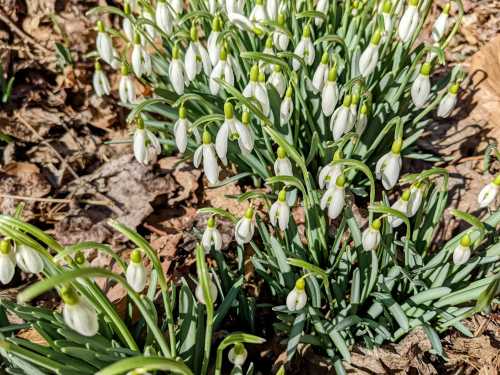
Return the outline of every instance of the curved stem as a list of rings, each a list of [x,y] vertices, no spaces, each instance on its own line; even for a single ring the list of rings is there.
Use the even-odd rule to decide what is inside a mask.
[[[124,272],[127,267],[125,263],[122,258],[117,255],[110,247],[109,245],[102,244],[94,242],[83,242],[77,244],[66,247],[64,251],[60,252],[57,256],[54,257],[54,262],[59,262],[63,258],[77,252],[84,250],[91,249],[95,249],[102,253],[110,256],[120,267]]]

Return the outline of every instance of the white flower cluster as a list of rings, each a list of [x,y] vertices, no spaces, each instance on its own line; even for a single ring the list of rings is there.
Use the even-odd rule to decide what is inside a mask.
[[[23,272],[35,274],[42,272],[44,267],[44,263],[39,253],[27,245],[14,242],[14,246],[13,247],[10,240],[5,239],[0,241],[0,283],[4,285],[9,284],[14,277],[16,264]]]

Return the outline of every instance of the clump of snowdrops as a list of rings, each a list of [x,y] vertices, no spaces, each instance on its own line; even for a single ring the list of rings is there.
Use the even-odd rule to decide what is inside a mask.
[[[443,354],[438,334],[452,326],[465,335],[472,335],[460,320],[486,308],[498,294],[500,248],[498,240],[499,211],[491,211],[481,220],[465,212],[453,211],[454,216],[469,223],[472,227],[436,249],[433,242],[448,201],[448,171],[435,167],[420,173],[401,175],[406,158],[436,161],[434,156],[420,153],[414,145],[429,124],[429,114],[447,118],[453,111],[464,74],[457,66],[440,80],[431,80],[432,72],[445,64],[444,51],[459,26],[463,11],[461,1],[447,3],[436,20],[428,20],[433,1],[275,1],[190,1],[186,8],[181,1],[127,2],[123,8],[97,7],[93,14],[111,13],[119,17],[119,29],[98,21],[95,85],[97,95],[108,95],[112,92],[105,72],[120,69],[119,95],[121,103],[131,109],[128,119],[133,129],[132,148],[138,163],[149,164],[163,152],[180,152],[202,167],[210,187],[251,178],[256,186],[266,185],[267,192],[250,191],[235,198],[249,203],[240,218],[220,209],[204,208],[199,212],[208,215],[207,225],[196,251],[199,287],[194,294],[205,307],[206,327],[200,338],[186,329],[199,327],[200,318],[185,322],[185,297],[192,308],[195,298],[183,283],[184,296],[175,292],[177,285],[168,284],[158,267],[149,275],[142,263],[143,253],[153,260],[155,255],[147,242],[116,224],[138,246],[120,275],[85,267],[74,270],[44,268],[50,277],[20,294],[25,301],[57,285],[65,305],[64,320],[50,312],[50,324],[87,335],[99,333],[116,356],[143,356],[140,363],[126,358],[110,366],[109,374],[138,369],[168,369],[182,361],[196,373],[205,373],[209,365],[216,295],[225,295],[218,308],[222,314],[232,309],[250,328],[259,305],[244,295],[243,264],[249,255],[257,275],[263,279],[275,301],[275,330],[285,338],[288,360],[293,357],[300,343],[312,346],[330,358],[338,373],[343,373],[342,360],[350,361],[349,350],[355,342],[374,347],[387,340],[395,340],[417,327],[424,327],[436,353]],[[128,344],[128,323],[117,317],[90,278],[104,276],[125,284],[144,321],[134,333],[148,332],[143,347],[114,351],[116,345]],[[43,232],[6,216],[0,220],[3,235],[38,250],[31,236],[45,243],[37,252],[57,251],[61,260],[83,245],[60,249]],[[238,265],[236,271],[227,268],[217,221],[232,221]],[[237,367],[243,364],[247,354],[242,342],[260,342],[258,337],[238,335],[228,359]],[[495,207],[500,183],[498,175],[477,197],[480,207]],[[202,362],[181,355],[184,340],[193,340],[205,350]],[[3,341],[3,349],[27,367],[22,344],[10,338]],[[209,277],[204,252],[215,258],[217,266]],[[164,312],[158,311],[154,299],[157,283],[161,291]],[[71,311],[90,316],[84,331]],[[151,88],[152,97],[139,97],[136,83]],[[257,201],[264,202],[268,219],[257,215]],[[169,341],[157,333],[154,324],[167,328]],[[6,308],[21,314],[25,306],[4,304]],[[426,21],[433,24],[431,35],[421,35]],[[295,210],[304,214],[303,223],[297,223],[291,213]],[[53,348],[58,354],[69,352],[65,342]],[[236,176],[224,175],[229,164],[239,172]],[[136,294],[149,284],[147,299]],[[222,359],[218,350],[215,367],[220,369]],[[355,206],[361,206],[361,215],[352,213]],[[119,361],[110,354],[108,363]],[[103,249],[101,244],[87,247]]]

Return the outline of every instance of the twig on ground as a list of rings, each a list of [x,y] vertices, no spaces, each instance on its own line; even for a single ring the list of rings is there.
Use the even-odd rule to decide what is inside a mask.
[[[57,203],[71,203],[75,202],[94,205],[101,205],[108,206],[112,204],[112,203],[108,201],[90,200],[69,199],[51,198],[41,198],[24,196],[7,194],[0,193],[0,197],[4,198],[8,198],[12,199],[30,201],[46,202]]]

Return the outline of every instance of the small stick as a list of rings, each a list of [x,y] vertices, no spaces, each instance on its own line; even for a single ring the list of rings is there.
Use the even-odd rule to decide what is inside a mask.
[[[77,202],[94,205],[103,205],[108,206],[112,204],[108,201],[90,200],[83,200],[69,199],[47,198],[40,198],[23,196],[17,195],[13,195],[0,193],[0,197],[5,198],[28,201],[48,202],[55,203],[70,203]]]

